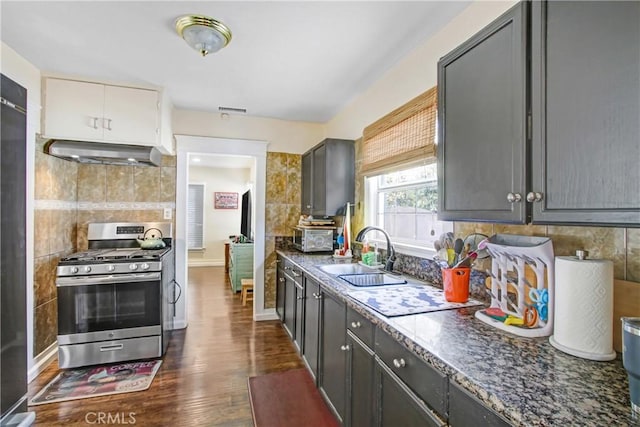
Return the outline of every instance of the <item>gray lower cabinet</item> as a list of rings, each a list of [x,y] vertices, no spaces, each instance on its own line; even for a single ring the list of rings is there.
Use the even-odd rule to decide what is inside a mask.
[[[301,273],[292,263],[286,261],[284,268],[284,318],[283,323],[286,330],[291,339],[295,341],[296,335],[297,311],[298,299],[296,282]]]
[[[451,381],[449,385],[449,425],[453,427],[479,426],[490,427],[507,427],[511,425],[508,422],[485,406],[484,404]]]
[[[438,66],[438,105],[439,127],[438,162],[439,219],[444,220],[553,224],[617,225],[640,226],[640,148],[638,133],[640,126],[640,1],[535,1],[521,2],[440,60]]]
[[[302,355],[304,361],[314,380],[317,384],[318,374],[319,340],[320,314],[320,304],[321,296],[319,283],[310,277],[305,276],[304,320],[303,350]]]
[[[354,201],[355,181],[355,160],[354,141],[341,139],[325,139],[302,156],[302,172],[301,176],[302,186],[301,204],[302,213],[312,215],[317,217],[332,216],[343,213],[346,203]]]
[[[564,1],[532,2],[532,191],[539,194],[539,200],[533,203],[533,221],[537,223],[578,223],[640,225],[640,48],[640,1],[600,1],[578,2]]]
[[[527,3],[520,3],[470,39],[441,59],[438,64],[438,189],[438,220],[467,220],[524,223],[526,218],[526,203],[515,199],[523,196],[526,189],[527,164],[526,155],[527,144],[526,133],[527,100],[526,91],[527,60]]]
[[[276,284],[276,312],[280,320],[284,322],[285,296],[285,282],[286,280],[284,272],[284,265],[285,259],[278,255],[277,261]]]
[[[376,358],[376,379],[379,389],[378,406],[379,426],[384,427],[395,427],[399,426],[408,427],[441,426],[447,425],[432,413],[426,405],[408,388],[406,384],[387,367],[380,359]],[[471,425],[480,425],[478,424],[468,424]]]
[[[326,292],[322,292],[321,311],[319,378],[319,390],[336,416],[341,423],[345,421],[346,398],[347,357],[346,328],[346,306],[344,302]]]
[[[372,349],[366,345],[354,334],[349,330],[347,330],[347,345],[349,346],[348,359],[348,377],[347,392],[348,398],[347,418],[344,424],[353,427],[368,427],[376,425],[377,418],[375,408],[375,355]]]

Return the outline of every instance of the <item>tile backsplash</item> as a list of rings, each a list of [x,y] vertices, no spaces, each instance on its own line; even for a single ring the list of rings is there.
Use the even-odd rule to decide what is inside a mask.
[[[55,272],[59,258],[87,248],[87,226],[89,222],[134,221],[162,221],[164,207],[175,209],[175,186],[176,168],[175,157],[164,156],[161,167],[145,167],[98,165],[86,165],[60,159],[44,153],[45,139],[37,138],[35,157],[34,265],[34,355],[38,355],[57,340],[57,297],[55,283]]]

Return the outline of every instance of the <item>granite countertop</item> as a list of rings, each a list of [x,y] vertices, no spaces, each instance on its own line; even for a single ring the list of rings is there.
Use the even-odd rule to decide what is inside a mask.
[[[441,371],[515,426],[601,426],[605,425],[628,426],[640,425],[640,418],[634,418],[630,408],[628,378],[620,360],[601,362],[583,359],[561,352],[550,345],[547,338],[524,338],[494,328],[476,319],[474,313],[479,307],[463,308],[388,318],[359,303],[347,295],[351,287],[316,267],[321,264],[344,263],[344,260],[335,260],[329,255],[314,255],[284,250],[276,251],[301,267],[306,273],[323,284],[326,290],[344,299],[347,304],[402,343],[425,361]]]

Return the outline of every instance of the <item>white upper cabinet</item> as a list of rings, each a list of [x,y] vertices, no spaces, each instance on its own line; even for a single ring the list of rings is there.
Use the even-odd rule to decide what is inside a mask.
[[[170,108],[169,104],[162,101],[162,93],[156,90],[46,77],[44,83],[44,93],[43,136],[47,138],[119,143],[123,144],[156,146],[165,154],[172,154],[172,136],[160,131],[166,127],[161,125],[161,118],[171,116],[161,112],[161,106]]]

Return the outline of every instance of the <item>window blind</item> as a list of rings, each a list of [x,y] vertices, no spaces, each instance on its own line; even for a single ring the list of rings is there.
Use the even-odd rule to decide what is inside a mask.
[[[204,249],[204,184],[189,184],[188,189],[187,223],[187,243],[188,249]]]
[[[371,176],[391,171],[395,168],[413,163],[435,162],[436,148],[435,144],[436,134],[437,96],[437,87],[433,87],[365,128],[363,132],[363,148],[361,172],[367,176]]]

